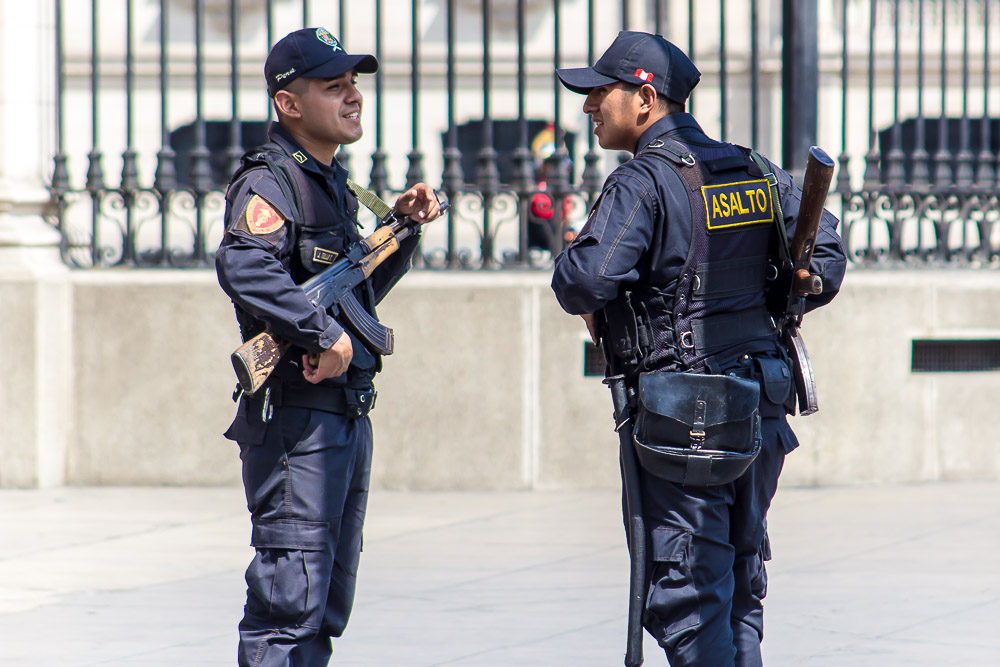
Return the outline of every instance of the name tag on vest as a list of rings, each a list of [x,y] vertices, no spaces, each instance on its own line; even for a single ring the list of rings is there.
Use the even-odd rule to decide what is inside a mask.
[[[313,251],[313,262],[330,265],[335,261],[338,256],[338,253],[317,247]]]
[[[707,215],[707,229],[711,231],[773,222],[773,210],[768,182],[763,179],[734,183],[704,186],[701,189],[705,202]]]

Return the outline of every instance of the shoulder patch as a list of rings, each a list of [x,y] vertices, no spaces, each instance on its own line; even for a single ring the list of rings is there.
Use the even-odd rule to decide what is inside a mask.
[[[245,213],[246,224],[250,232],[255,235],[266,235],[274,233],[284,225],[284,218],[263,198],[255,194],[248,202]]]
[[[751,225],[771,223],[774,215],[769,186],[765,179],[724,184],[703,186],[701,190],[705,202],[707,217],[707,230],[713,231]]]

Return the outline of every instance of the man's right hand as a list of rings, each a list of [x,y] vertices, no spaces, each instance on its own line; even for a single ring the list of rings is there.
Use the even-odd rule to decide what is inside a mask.
[[[310,383],[315,384],[327,379],[339,376],[346,372],[353,358],[353,347],[349,336],[345,332],[333,345],[318,356],[303,355],[302,361],[304,378]]]

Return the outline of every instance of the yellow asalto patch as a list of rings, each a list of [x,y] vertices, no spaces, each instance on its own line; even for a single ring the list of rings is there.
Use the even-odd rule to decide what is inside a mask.
[[[773,207],[768,182],[763,179],[719,185],[702,186],[701,190],[705,202],[707,214],[707,229],[715,230],[773,222]]]
[[[258,195],[254,195],[250,200],[247,206],[245,216],[247,226],[250,232],[256,235],[267,235],[279,230],[284,224],[284,220],[270,204]]]

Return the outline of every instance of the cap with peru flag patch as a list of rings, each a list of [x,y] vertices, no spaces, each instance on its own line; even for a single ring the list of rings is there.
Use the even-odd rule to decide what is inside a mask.
[[[684,103],[692,90],[700,80],[701,73],[683,51],[660,35],[634,31],[621,31],[611,45],[592,67],[557,69],[557,74],[563,84],[571,91],[586,94],[593,88],[621,81],[639,85],[650,83],[659,94],[675,102]]]

